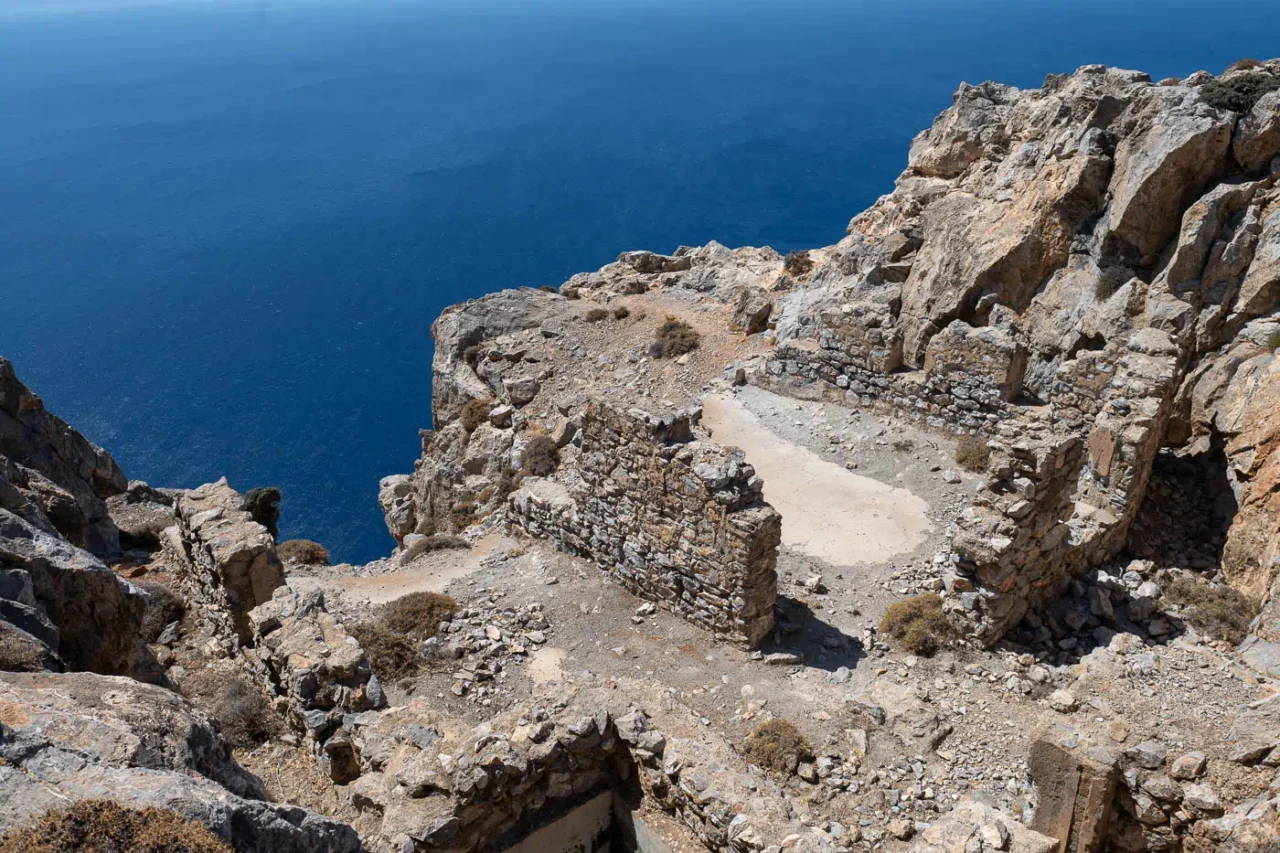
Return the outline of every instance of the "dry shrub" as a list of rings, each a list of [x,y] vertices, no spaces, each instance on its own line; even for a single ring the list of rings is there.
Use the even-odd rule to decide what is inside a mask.
[[[543,477],[551,475],[559,464],[558,450],[554,441],[545,436],[535,436],[529,440],[522,452],[521,459],[521,473],[525,475]]]
[[[277,547],[277,552],[281,560],[304,565],[317,565],[326,566],[330,564],[331,556],[327,549],[319,543],[310,540],[300,539],[292,539],[281,543]]]
[[[373,672],[381,680],[388,683],[416,672],[418,658],[415,643],[410,639],[402,634],[397,633],[376,622],[366,622],[350,627],[349,632],[357,641],[364,651]]]
[[[212,710],[225,740],[235,747],[248,749],[269,741],[280,733],[280,720],[261,691],[244,680],[237,678],[229,682],[218,698]]]
[[[476,521],[476,515],[478,508],[474,501],[469,499],[464,499],[455,503],[450,510],[449,521],[455,530],[462,530],[469,526]]]
[[[784,719],[771,719],[756,726],[744,742],[743,755],[751,762],[763,768],[792,774],[800,763],[813,757],[812,747],[802,733],[790,722]]]
[[[551,285],[543,285],[538,288],[540,291],[548,293],[557,293],[558,291],[556,287]]]
[[[1164,600],[1183,609],[1187,621],[1209,636],[1235,644],[1244,640],[1248,633],[1249,625],[1259,612],[1259,607],[1255,602],[1237,590],[1225,585],[1213,585],[1182,574],[1161,594]]]
[[[943,613],[943,604],[941,596],[935,593],[929,593],[894,603],[887,608],[879,626],[881,632],[898,641],[906,650],[918,655],[929,656],[938,650],[953,634],[953,629]]]
[[[908,439],[899,439],[892,442],[892,447],[895,452],[905,453],[913,451],[915,449],[915,445],[913,441]]]
[[[813,262],[807,250],[799,251],[793,250],[786,255],[784,262],[784,269],[790,276],[801,276],[805,275],[811,271],[813,267]]]
[[[1258,60],[1253,58],[1245,58],[1235,61],[1225,69],[1224,74],[1229,72],[1250,70],[1262,67],[1262,63]]]
[[[4,853],[231,853],[232,849],[204,825],[184,818],[174,811],[152,807],[134,809],[108,799],[86,799],[69,806],[48,811],[29,823],[12,828],[0,836],[0,850]]]
[[[468,434],[487,421],[493,403],[493,399],[470,399],[463,405],[460,415],[460,421],[464,429]]]
[[[155,643],[167,626],[182,619],[185,612],[185,603],[165,585],[154,581],[143,581],[135,583],[147,593],[148,601],[141,628],[142,639],[148,644]]]
[[[668,316],[655,332],[655,339],[650,346],[650,352],[653,357],[673,358],[690,352],[699,347],[700,334],[687,323],[672,316]]]
[[[428,591],[411,593],[387,604],[382,609],[381,622],[387,629],[420,641],[435,634],[441,622],[450,617],[459,610],[459,605],[451,596]]]
[[[958,466],[965,471],[976,473],[985,471],[989,460],[991,451],[984,439],[975,435],[965,435],[958,439],[955,446],[954,459]]]
[[[601,307],[596,307],[587,311],[585,315],[585,321],[592,323],[602,321],[608,318],[610,312],[606,309]]]
[[[630,310],[625,306],[619,306],[614,309],[613,314],[614,318],[618,320],[623,320],[630,316]]]

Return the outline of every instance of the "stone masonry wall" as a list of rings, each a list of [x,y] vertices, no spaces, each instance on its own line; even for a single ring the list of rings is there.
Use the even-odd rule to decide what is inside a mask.
[[[776,555],[781,533],[781,516],[761,498],[761,482],[739,452],[693,438],[690,415],[660,419],[638,410],[622,412],[595,401],[587,405],[576,439],[578,457],[555,480],[531,478],[508,500],[512,523],[533,535],[547,537],[563,550],[592,559],[627,589],[731,641],[750,647],[759,643],[771,628],[776,589]]]

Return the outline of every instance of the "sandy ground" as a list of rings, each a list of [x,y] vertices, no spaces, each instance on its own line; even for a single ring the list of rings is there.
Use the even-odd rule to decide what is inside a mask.
[[[782,538],[784,545],[837,566],[880,561],[915,550],[933,528],[927,516],[928,504],[905,488],[898,488],[852,472],[822,457],[805,447],[780,438],[736,398],[711,394],[703,400],[703,423],[719,443],[739,447],[764,481],[764,498],[783,515]]]

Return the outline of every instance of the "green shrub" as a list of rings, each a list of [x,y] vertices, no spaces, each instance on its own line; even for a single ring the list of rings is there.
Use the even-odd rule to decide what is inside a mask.
[[[109,799],[86,799],[65,807],[47,811],[33,821],[10,829],[0,836],[0,850],[4,853],[232,853],[232,849],[203,824],[185,819],[174,811],[152,807],[134,809]]]
[[[212,710],[225,740],[234,747],[248,749],[269,741],[280,733],[280,721],[261,690],[242,679],[236,678],[227,683]]]
[[[758,724],[743,743],[743,755],[751,762],[763,768],[785,773],[793,773],[800,762],[813,758],[812,747],[802,733],[789,721],[776,718]]]
[[[493,404],[493,398],[487,399],[470,399],[462,407],[459,418],[464,430],[469,434],[482,424],[486,422]]]
[[[1214,108],[1231,110],[1238,113],[1247,113],[1262,96],[1280,87],[1280,77],[1265,72],[1249,71],[1224,79],[1220,78],[1212,80],[1199,87],[1200,98]]]
[[[610,313],[607,309],[600,307],[594,307],[587,311],[585,315],[585,320],[590,323],[602,321],[608,318]]]
[[[553,474],[558,465],[558,450],[554,441],[545,436],[535,436],[529,440],[522,451],[521,460],[521,473],[528,476],[544,477]]]
[[[1244,640],[1248,633],[1249,625],[1259,612],[1259,606],[1248,597],[1229,586],[1212,584],[1181,574],[1162,594],[1163,601],[1182,607],[1187,621],[1209,636],[1235,644]]]
[[[903,648],[915,654],[929,656],[936,652],[953,634],[953,629],[943,613],[942,597],[935,593],[929,593],[893,603],[887,608],[879,626],[881,631],[900,643]]]
[[[273,538],[278,535],[278,523],[280,516],[281,491],[275,487],[257,487],[249,490],[243,495],[240,509],[249,512],[254,521],[266,528]]]
[[[655,339],[650,346],[650,353],[652,357],[672,358],[691,352],[700,345],[700,334],[687,323],[672,316],[668,316],[655,332]]]
[[[1267,347],[1273,352],[1280,350],[1280,331],[1270,334],[1267,340]]]
[[[965,435],[958,439],[955,446],[954,457],[955,461],[960,468],[969,472],[978,473],[986,470],[991,451],[986,441],[978,435]]]
[[[792,276],[797,277],[803,276],[809,273],[813,267],[813,262],[808,251],[793,251],[787,254],[784,260],[784,269],[786,273]]]
[[[322,545],[314,541],[302,539],[291,539],[281,543],[277,547],[277,552],[281,560],[303,565],[317,565],[326,566],[330,564],[331,556],[327,549]]]

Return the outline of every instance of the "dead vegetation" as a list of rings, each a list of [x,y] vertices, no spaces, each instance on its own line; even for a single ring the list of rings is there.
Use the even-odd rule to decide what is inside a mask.
[[[109,799],[86,799],[64,808],[50,810],[28,824],[12,828],[0,836],[0,852],[5,853],[229,853],[233,850],[201,823],[188,820],[170,810],[151,807],[136,810]]]
[[[813,758],[813,749],[802,733],[788,720],[776,718],[758,724],[743,743],[743,755],[751,762],[763,768],[783,773],[794,773],[799,763]]]
[[[610,316],[610,312],[606,308],[600,307],[596,307],[588,310],[584,316],[585,322],[594,323],[605,320]]]
[[[784,261],[784,269],[787,274],[794,277],[801,277],[809,273],[813,268],[813,262],[808,250],[797,251],[793,250],[786,255]]]
[[[912,440],[906,439],[899,439],[892,442],[892,448],[895,452],[902,453],[912,452],[915,448],[915,444]]]
[[[419,641],[435,635],[441,622],[452,616],[459,608],[458,602],[448,595],[428,591],[411,593],[388,603],[382,610],[382,623],[389,629]]]
[[[625,306],[618,306],[613,310],[613,315],[616,320],[620,320],[625,319],[630,316],[630,310]]]
[[[693,351],[700,345],[700,335],[691,325],[669,314],[655,332],[655,338],[650,347],[651,356],[657,358],[674,358]]]
[[[225,740],[236,748],[248,749],[268,741],[282,733],[281,721],[268,702],[262,691],[242,679],[236,678],[227,683],[212,710]]]
[[[1259,606],[1245,595],[1228,586],[1211,584],[1182,574],[1163,593],[1163,600],[1182,609],[1185,620],[1209,636],[1235,644],[1241,642],[1248,634],[1249,625],[1259,612]]]
[[[954,457],[956,464],[963,470],[973,473],[977,473],[985,471],[990,458],[991,451],[986,441],[979,436],[973,435],[965,435],[958,439],[955,446]]]
[[[897,641],[906,650],[917,655],[931,656],[953,636],[953,629],[943,613],[943,604],[941,596],[935,593],[929,593],[893,603],[886,609],[879,626],[880,631]]]
[[[315,565],[326,566],[330,564],[331,556],[327,549],[322,545],[314,541],[302,539],[291,539],[281,543],[277,547],[277,552],[282,561],[305,565]]]
[[[419,667],[418,644],[427,638],[435,635],[441,623],[459,610],[459,604],[449,596],[433,592],[415,592],[390,602],[381,609],[375,619],[357,625],[349,629],[364,650],[373,671],[383,681],[391,682],[415,673]]]
[[[147,593],[148,601],[141,628],[142,639],[148,644],[155,643],[169,624],[181,621],[185,612],[184,601],[164,584],[156,581],[141,581],[135,583]]]
[[[529,440],[522,452],[521,459],[521,475],[544,477],[553,474],[559,464],[558,449],[555,442],[546,436],[535,436]]]
[[[481,425],[487,421],[494,400],[490,399],[471,399],[464,404],[460,413],[459,419],[465,431],[469,434]]]

